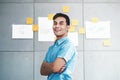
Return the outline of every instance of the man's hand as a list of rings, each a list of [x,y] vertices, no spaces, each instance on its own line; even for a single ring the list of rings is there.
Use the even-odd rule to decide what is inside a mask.
[[[56,58],[54,62],[51,63],[43,62],[40,70],[41,75],[45,75],[46,76],[52,73],[59,73],[63,72],[66,67],[65,66],[66,63],[64,59],[62,58]]]
[[[59,73],[62,73],[64,71],[66,67],[64,66],[62,66],[59,71]]]
[[[42,76],[43,75],[46,76],[50,74],[51,72],[52,74],[52,63],[43,62],[41,66],[40,72]]]
[[[60,72],[64,71],[66,63],[66,61],[62,58],[56,58],[54,62],[53,63],[52,62],[53,66],[52,68],[53,72],[62,73]]]

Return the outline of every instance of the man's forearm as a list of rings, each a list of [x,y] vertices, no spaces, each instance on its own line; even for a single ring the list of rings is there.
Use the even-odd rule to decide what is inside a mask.
[[[63,72],[66,67],[65,66],[65,60],[62,58],[57,58],[54,62],[50,63],[44,62],[42,63],[41,70],[40,71],[41,75],[45,75],[46,76],[50,74],[51,73],[59,73]]]
[[[40,73],[42,74],[40,75],[45,75],[46,76],[50,74],[51,72],[52,74],[52,64],[51,63],[43,62],[41,68]]]

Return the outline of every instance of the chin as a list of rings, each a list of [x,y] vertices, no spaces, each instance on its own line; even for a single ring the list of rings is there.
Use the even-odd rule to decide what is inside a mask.
[[[62,35],[56,35],[56,37],[60,37]]]
[[[60,34],[56,33],[55,34],[56,36],[60,36]]]
[[[61,35],[55,34],[56,37],[59,37]]]

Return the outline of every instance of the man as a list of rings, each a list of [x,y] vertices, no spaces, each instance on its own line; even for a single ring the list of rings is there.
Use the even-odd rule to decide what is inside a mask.
[[[73,71],[75,65],[76,59],[76,55],[77,53],[75,48],[68,38],[67,36],[68,34],[68,30],[70,26],[70,21],[69,17],[65,14],[61,13],[56,13],[58,14],[54,15],[53,20],[53,31],[57,39],[56,39],[55,43],[51,46],[49,47],[48,52],[47,52],[44,60],[41,66],[41,67],[40,71],[41,75],[48,76],[47,80],[72,80],[72,75],[71,75]]]

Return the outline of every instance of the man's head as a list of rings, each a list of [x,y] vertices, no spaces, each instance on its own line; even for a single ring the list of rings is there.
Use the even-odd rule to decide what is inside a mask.
[[[67,36],[68,30],[70,26],[70,21],[69,17],[65,14],[61,13],[58,13],[54,15],[53,20],[53,29],[55,36],[56,34],[57,39]]]
[[[70,20],[68,16],[68,15],[62,13],[58,13],[54,15],[53,20],[54,20],[58,17],[62,17],[66,19],[67,26],[68,25],[70,25]]]

